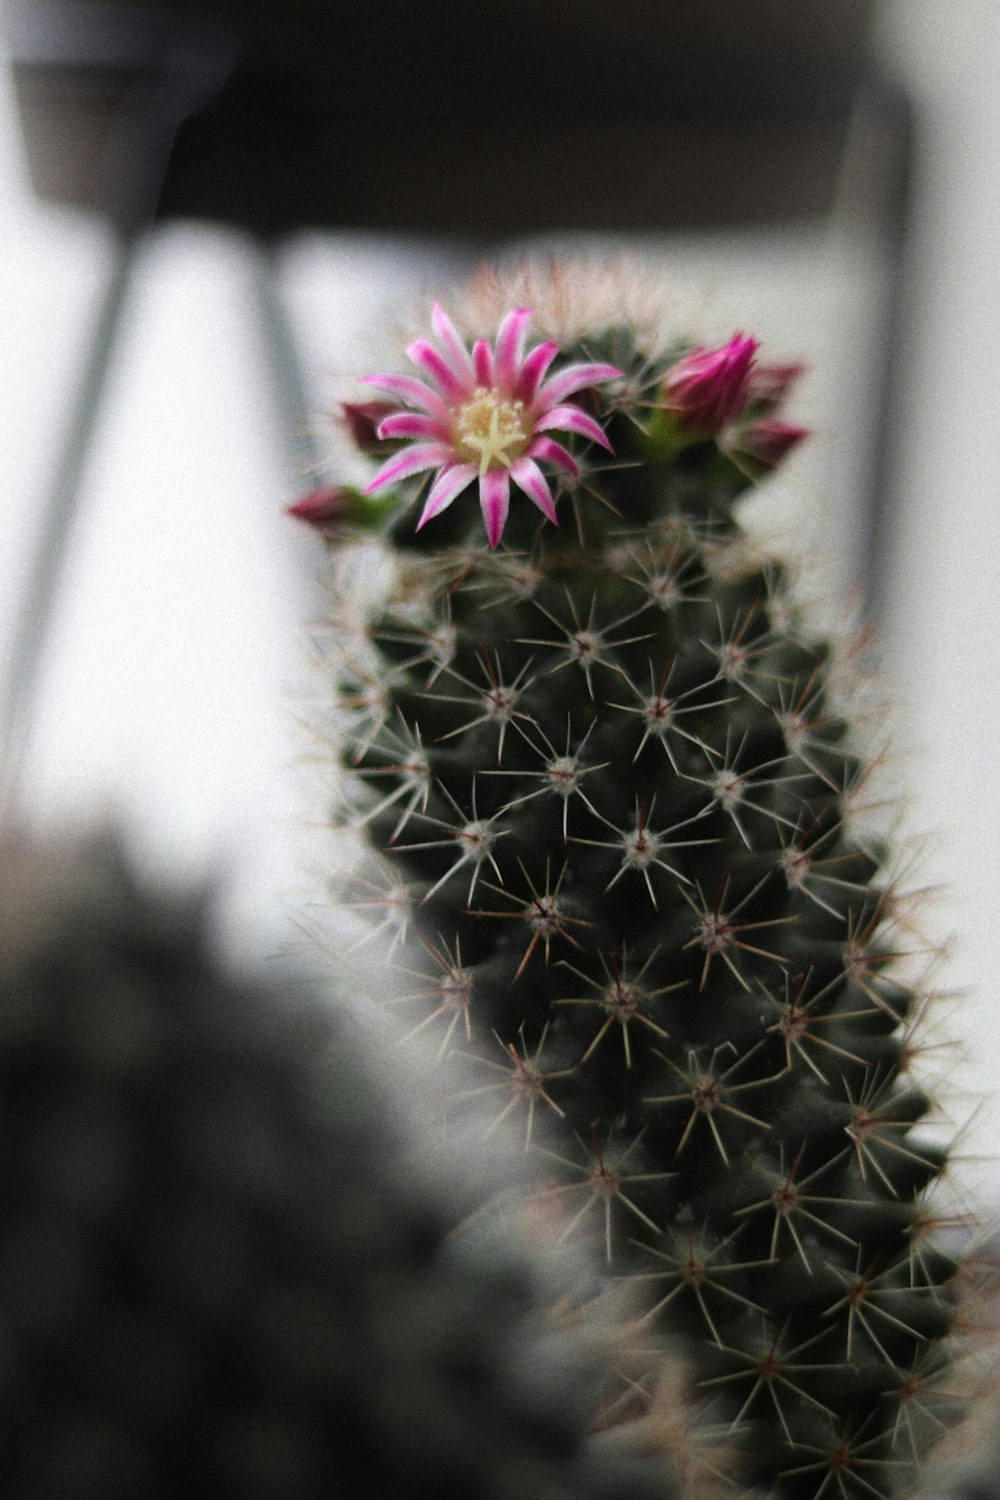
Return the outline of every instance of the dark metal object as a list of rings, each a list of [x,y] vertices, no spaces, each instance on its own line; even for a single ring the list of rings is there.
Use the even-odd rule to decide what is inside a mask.
[[[235,63],[240,43],[231,27],[204,16],[87,0],[8,0],[0,24],[11,63],[32,182],[37,194],[102,213],[124,232],[150,222],[154,215],[177,128],[216,95]]]
[[[107,214],[115,235],[113,267],[96,316],[85,363],[46,497],[40,502],[41,523],[14,637],[7,647],[0,701],[0,797],[6,806],[13,802],[27,728],[28,708],[68,550],[83,475],[140,244],[153,219],[179,124],[218,89],[234,59],[231,38],[216,27],[179,25],[165,17],[130,15],[118,6],[14,1],[2,16],[25,128],[33,181],[40,195],[80,203],[79,184],[87,183],[87,206]]]
[[[121,161],[139,153],[134,118],[157,89],[177,100],[179,87],[204,96],[202,107],[188,109],[165,174],[160,212],[223,219],[275,234],[303,224],[400,228],[488,237],[555,227],[638,230],[796,219],[828,211],[836,190],[845,137],[859,89],[890,95],[865,58],[864,37],[872,0],[844,0],[823,7],[828,23],[809,48],[800,0],[743,0],[739,6],[694,7],[677,0],[602,19],[556,3],[480,5],[471,20],[467,3],[338,5],[331,21],[326,6],[249,4],[241,13],[221,1],[197,10],[78,0],[9,0],[7,23],[31,169],[38,192],[117,215],[124,210]]]

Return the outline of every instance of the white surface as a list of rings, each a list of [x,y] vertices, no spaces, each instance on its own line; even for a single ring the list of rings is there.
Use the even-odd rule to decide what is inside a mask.
[[[299,484],[283,470],[282,437],[262,363],[259,332],[247,313],[251,274],[238,238],[179,225],[159,237],[144,258],[87,478],[80,521],[39,689],[24,794],[34,816],[47,821],[110,806],[149,862],[184,873],[230,869],[232,934],[267,950],[284,942],[299,896],[296,701],[305,673],[300,630],[314,608],[315,550],[281,512]],[[1000,121],[993,61],[1000,51],[1000,14],[991,0],[892,0],[883,7],[882,44],[926,110],[905,434],[896,473],[901,521],[890,579],[886,662],[904,745],[917,747],[900,765],[915,829],[931,828],[926,874],[952,891],[934,925],[957,934],[939,983],[970,988],[951,1025],[968,1044],[953,1081],[995,1095],[999,1028],[992,979],[1000,969],[1000,813],[993,746],[1000,709],[997,498],[1000,493],[1000,312],[995,263],[1000,224]],[[845,591],[866,409],[882,287],[879,265],[832,230],[828,235],[674,244],[670,272],[684,297],[707,288],[710,319],[764,335],[775,357],[805,354],[815,366],[796,410],[818,433],[787,479],[793,513],[824,555],[833,597]],[[6,79],[0,73],[0,273],[5,294],[4,360],[0,361],[0,637],[9,633],[65,404],[109,257],[101,227],[33,202],[24,183]],[[354,238],[305,238],[288,253],[285,281],[312,375],[317,413],[342,393],[341,374],[369,363],[366,331],[404,303],[430,264],[418,254]],[[969,1134],[969,1149],[985,1158],[963,1178],[1000,1191],[996,1109],[990,1104]]]
[[[880,39],[887,65],[902,75],[920,111],[914,255],[903,393],[905,413],[894,471],[895,510],[900,522],[892,549],[886,663],[898,716],[900,742],[911,750],[905,765],[911,826],[926,832],[923,866],[926,880],[942,888],[926,915],[934,934],[951,939],[939,976],[945,989],[962,991],[952,1019],[965,1044],[949,1066],[952,1084],[984,1104],[964,1142],[973,1175],[990,1183],[994,1201],[1000,1200],[1000,1117],[996,1104],[1000,1066],[1000,800],[997,794],[996,741],[1000,719],[1000,332],[1000,88],[994,60],[1000,52],[1000,8],[991,0],[890,0],[883,5]]]

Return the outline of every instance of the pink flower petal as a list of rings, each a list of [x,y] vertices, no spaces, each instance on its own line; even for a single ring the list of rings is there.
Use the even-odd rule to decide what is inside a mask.
[[[524,457],[539,458],[555,464],[575,477],[579,475],[579,468],[574,458],[563,445],[550,438],[540,435],[533,439],[525,451]]]
[[[367,493],[392,480],[403,478],[423,470],[448,464],[453,458],[451,447],[442,443],[413,444],[388,460],[365,487],[363,493]]]
[[[540,413],[547,411],[570,395],[588,386],[620,376],[623,372],[610,364],[596,363],[589,364],[582,363],[571,365],[560,371],[540,387],[533,404],[535,411]]]
[[[382,419],[377,428],[377,435],[379,439],[402,437],[427,437],[447,441],[451,435],[449,425],[438,418],[415,412],[404,411],[392,413]]]
[[[539,385],[554,356],[559,352],[559,347],[554,341],[545,341],[531,350],[523,362],[514,392],[515,398],[527,403],[533,400]]]
[[[522,359],[527,326],[532,315],[530,309],[516,308],[506,314],[499,327],[495,348],[495,384],[502,392],[513,394],[517,382]]]
[[[552,523],[558,524],[553,498],[546,479],[532,458],[525,454],[511,465],[510,476]]]
[[[418,339],[407,348],[407,355],[413,363],[419,365],[424,371],[438,386],[445,399],[449,401],[460,400],[469,393],[469,383],[455,374],[446,360],[428,340]]]
[[[451,464],[442,470],[433,483],[415,529],[419,531],[424,524],[449,506],[456,497],[474,480],[478,472],[476,464]]]
[[[446,359],[455,375],[467,385],[474,383],[473,365],[467,348],[455,326],[442,307],[435,302],[432,312],[432,325],[439,342],[443,345]]]
[[[499,542],[507,517],[509,506],[509,483],[508,472],[501,468],[491,468],[479,477],[480,501],[490,547],[495,548]]]
[[[413,405],[434,415],[447,415],[448,407],[440,394],[425,383],[413,377],[405,375],[387,373],[359,377],[360,381],[389,391]]]
[[[610,452],[613,450],[603,430],[598,422],[580,408],[571,404],[556,406],[534,422],[535,429],[539,431],[556,430],[574,432],[596,442]]]
[[[479,338],[474,345],[472,355],[474,369],[477,384],[488,388],[494,384],[494,367],[493,352],[487,340]]]

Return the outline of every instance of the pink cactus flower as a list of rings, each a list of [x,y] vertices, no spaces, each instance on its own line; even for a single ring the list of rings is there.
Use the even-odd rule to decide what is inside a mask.
[[[775,419],[761,419],[749,424],[739,435],[738,448],[767,468],[776,467],[793,447],[810,435],[810,429]]]
[[[675,414],[679,426],[684,430],[705,437],[713,436],[741,413],[748,399],[752,366],[758,341],[737,332],[726,344],[716,348],[698,347],[680,358],[666,373],[662,385],[664,405]]]
[[[413,439],[381,467],[364,492],[426,470],[437,469],[417,524],[418,531],[476,481],[490,548],[497,547],[508,515],[511,482],[523,491],[549,521],[558,525],[552,491],[539,463],[551,464],[575,477],[580,470],[567,448],[548,435],[553,430],[574,433],[611,449],[599,422],[567,398],[582,390],[622,374],[614,365],[600,363],[575,363],[544,379],[559,346],[547,340],[524,352],[530,309],[514,308],[502,319],[493,348],[486,339],[476,340],[470,352],[448,315],[436,304],[431,319],[438,346],[420,338],[406,352],[427,379],[395,374],[375,374],[364,380],[402,400],[404,408],[384,418],[377,427],[377,437]]]

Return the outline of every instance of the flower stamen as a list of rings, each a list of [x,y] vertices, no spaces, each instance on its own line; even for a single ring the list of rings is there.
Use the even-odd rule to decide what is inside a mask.
[[[494,387],[476,387],[471,398],[456,410],[454,437],[457,454],[462,461],[477,463],[481,477],[496,463],[507,469],[523,452],[529,441],[523,422],[524,406],[521,400],[508,400]]]

